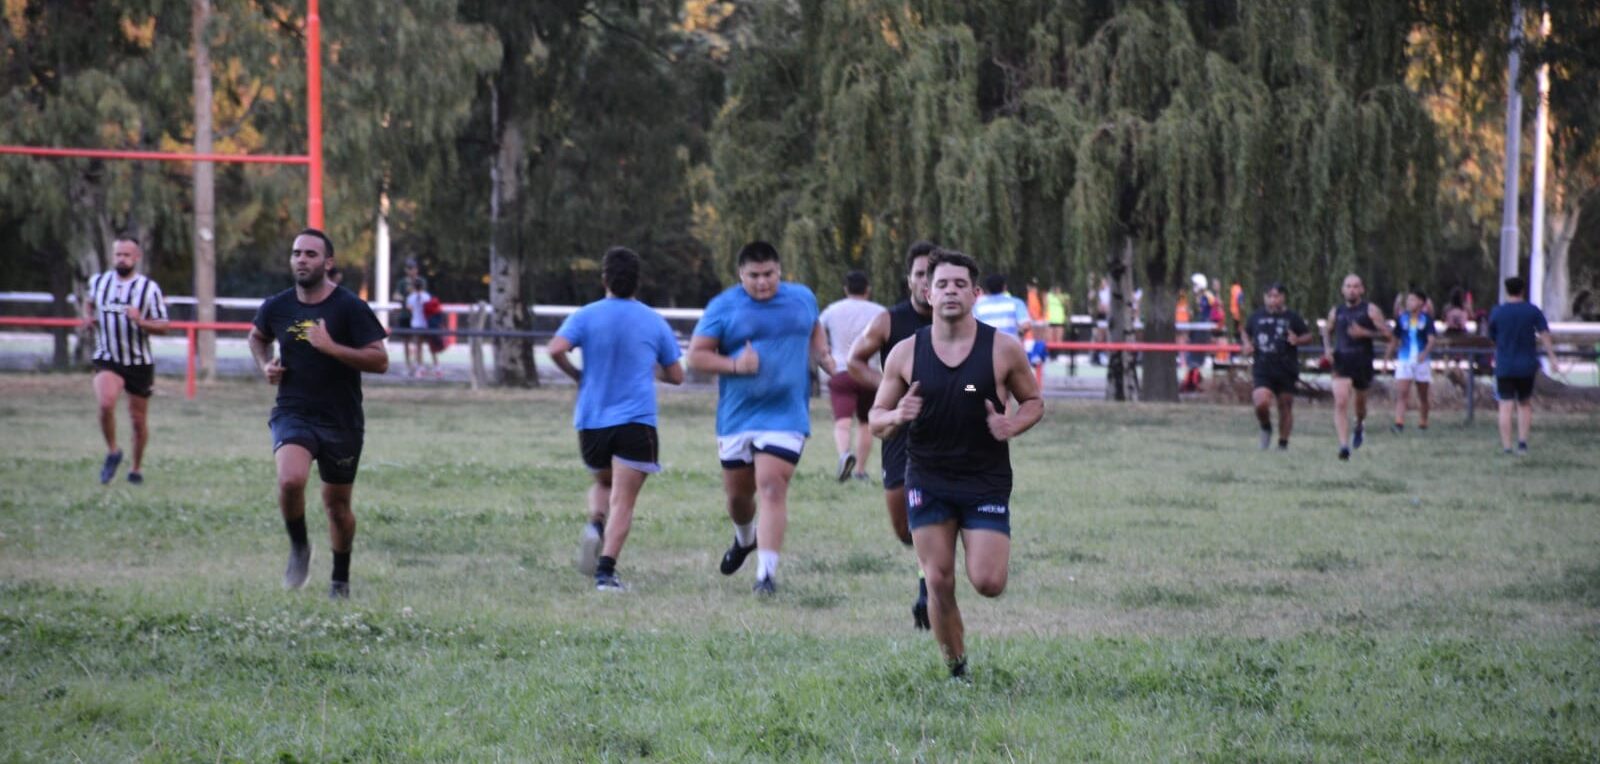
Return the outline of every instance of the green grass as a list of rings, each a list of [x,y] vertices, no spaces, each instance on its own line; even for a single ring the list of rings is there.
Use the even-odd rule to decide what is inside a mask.
[[[878,488],[832,482],[832,442],[814,438],[795,484],[780,596],[768,603],[751,597],[749,571],[724,579],[714,569],[729,536],[712,439],[712,399],[699,393],[663,393],[663,473],[649,481],[620,570],[633,592],[600,596],[571,567],[587,482],[569,425],[571,391],[374,390],[368,394],[368,442],[356,491],[355,599],[328,604],[320,587],[288,594],[278,587],[286,545],[273,497],[265,385],[207,387],[198,402],[158,396],[145,487],[94,482],[101,452],[87,382],[80,376],[0,375],[0,760],[534,760],[541,761],[960,760],[1595,760],[1600,757],[1600,483],[1593,414],[1540,415],[1529,458],[1500,458],[1490,423],[1372,438],[1350,463],[1335,462],[1329,410],[1304,405],[1291,451],[1257,452],[1253,420],[1240,408],[1052,403],[1045,423],[1018,442],[1012,580],[1005,597],[986,601],[961,584],[975,684],[948,684],[930,637],[909,627],[914,563],[889,533]],[[327,578],[326,538],[318,531],[314,583]]]

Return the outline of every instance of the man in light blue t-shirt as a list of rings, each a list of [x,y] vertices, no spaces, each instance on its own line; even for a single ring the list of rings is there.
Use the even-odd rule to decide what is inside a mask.
[[[583,572],[594,575],[597,591],[624,591],[614,566],[629,532],[636,499],[647,475],[659,471],[655,379],[676,385],[685,379],[677,341],[666,321],[652,309],[633,299],[640,275],[640,256],[625,247],[613,247],[603,256],[602,278],[607,298],[585,306],[567,318],[547,347],[554,363],[580,386],[573,416],[583,460],[595,478],[588,494],[590,519],[581,536],[578,566]],[[567,355],[574,347],[582,350],[583,369],[576,368]]]
[[[1007,281],[1005,275],[994,273],[985,277],[982,296],[978,298],[973,308],[973,313],[977,320],[991,326],[1000,331],[1020,340],[1022,334],[1031,329],[1031,319],[1025,302],[1011,295],[1007,290]]]
[[[774,577],[786,527],[788,486],[810,431],[809,400],[812,367],[819,365],[831,376],[836,368],[829,354],[814,293],[806,286],[782,281],[778,251],[771,245],[757,240],[742,247],[737,256],[739,283],[713,298],[693,332],[687,360],[691,369],[719,375],[717,419],[718,448],[730,517],[735,527],[735,540],[722,559],[720,571],[727,576],[739,569],[748,555],[759,548],[755,590],[760,596],[776,593]],[[755,499],[758,484],[763,487],[763,505],[757,518]]]

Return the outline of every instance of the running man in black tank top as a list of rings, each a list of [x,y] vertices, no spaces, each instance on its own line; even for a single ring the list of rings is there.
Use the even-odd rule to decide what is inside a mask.
[[[972,313],[979,269],[970,257],[941,249],[930,258],[931,287],[929,293],[935,316],[933,324],[894,346],[887,359],[870,419],[875,434],[886,439],[906,428],[908,457],[906,473],[908,524],[927,581],[931,626],[953,676],[966,676],[962,618],[955,598],[955,556],[958,537],[965,550],[965,567],[972,586],[985,597],[999,597],[1007,583],[1010,548],[1009,500],[1013,481],[1007,441],[1031,428],[1044,414],[1038,385],[1020,341],[978,323]],[[1018,404],[1008,412],[1008,397]]]
[[[891,348],[932,322],[932,312],[928,302],[928,260],[936,245],[919,240],[909,248],[906,257],[906,268],[908,299],[876,317],[851,347],[848,371],[862,389],[877,391],[882,377],[881,370]],[[884,495],[891,526],[897,538],[908,547],[913,543],[906,517],[905,467],[906,459],[904,432],[883,440],[882,453]],[[917,598],[912,608],[914,628],[929,629],[926,582],[919,570]],[[873,368],[872,360],[876,354],[879,368]]]
[[[1340,443],[1339,460],[1348,460],[1352,449],[1360,448],[1364,439],[1364,420],[1366,416],[1366,393],[1373,379],[1373,339],[1380,336],[1392,343],[1393,334],[1381,309],[1364,300],[1364,284],[1358,275],[1350,274],[1344,278],[1341,289],[1344,302],[1331,310],[1322,329],[1325,363],[1331,364],[1335,411],[1335,426]],[[1350,433],[1349,410],[1353,390],[1355,401],[1355,423],[1353,440]]]

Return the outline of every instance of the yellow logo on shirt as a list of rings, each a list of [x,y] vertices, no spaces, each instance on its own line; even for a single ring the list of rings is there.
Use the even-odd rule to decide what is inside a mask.
[[[289,335],[293,338],[303,342],[309,342],[307,334],[310,329],[315,326],[315,321],[308,319],[302,319],[291,326],[288,330]]]

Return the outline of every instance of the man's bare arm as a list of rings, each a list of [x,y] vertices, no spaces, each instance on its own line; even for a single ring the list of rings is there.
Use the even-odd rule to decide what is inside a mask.
[[[882,378],[882,373],[871,367],[871,358],[881,350],[888,337],[890,329],[890,314],[886,311],[876,315],[862,335],[855,340],[851,347],[847,369],[853,380],[864,389],[877,389]]]
[[[719,350],[719,342],[716,338],[704,336],[695,336],[691,338],[687,359],[688,368],[701,372],[722,375],[746,375],[758,373],[759,367],[759,357],[751,343],[747,342],[744,349],[736,356],[731,357],[722,355]]]
[[[830,376],[837,373],[838,369],[829,349],[827,336],[820,322],[814,322],[810,345],[810,354],[812,366],[819,366]]]
[[[1042,396],[1026,353],[1019,342],[1008,337],[1004,340],[998,340],[1001,335],[997,335],[997,350],[1001,356],[1002,367],[1005,371],[1005,386],[1010,396],[1018,402],[1016,410],[1003,415],[1004,425],[1001,433],[992,433],[995,428],[991,427],[992,434],[1005,434],[1008,439],[1024,433],[1042,419],[1044,411]]]
[[[553,362],[559,369],[576,383],[581,384],[582,380],[582,371],[574,366],[568,354],[574,347],[567,338],[557,335],[550,340],[546,349]]]
[[[907,406],[902,405],[909,389],[907,380],[914,351],[913,340],[909,338],[892,348],[886,360],[872,408],[869,412],[869,425],[875,437],[886,439],[893,437],[901,426],[915,418],[915,414],[920,412],[920,397],[916,401],[915,412],[906,411]]]
[[[673,385],[680,385],[684,382],[685,376],[685,371],[683,365],[679,362],[674,362],[665,366],[657,365],[655,371],[655,378],[659,381]]]

